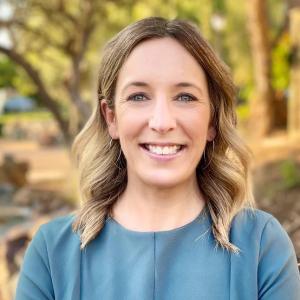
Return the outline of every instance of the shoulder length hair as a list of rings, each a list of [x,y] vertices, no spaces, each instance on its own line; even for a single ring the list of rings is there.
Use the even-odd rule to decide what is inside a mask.
[[[138,44],[148,39],[170,37],[176,40],[195,58],[206,74],[211,108],[211,119],[216,130],[216,136],[213,142],[207,143],[202,157],[196,169],[199,186],[204,194],[212,220],[212,231],[216,241],[216,245],[238,254],[239,249],[231,243],[229,237],[230,225],[235,215],[245,207],[254,208],[254,200],[251,186],[249,165],[251,154],[249,149],[237,134],[235,106],[236,89],[228,69],[201,35],[195,25],[183,20],[169,20],[159,17],[150,17],[136,22],[128,26],[111,39],[105,46],[99,72],[97,104],[91,116],[73,143],[72,152],[78,168],[80,190],[83,206],[77,211],[73,226],[73,230],[80,233],[81,245],[82,249],[99,234],[113,205],[126,188],[127,180],[126,160],[122,153],[119,142],[110,138],[105,120],[101,112],[100,103],[102,99],[109,99],[109,106],[114,110],[114,92],[119,71],[129,55]]]

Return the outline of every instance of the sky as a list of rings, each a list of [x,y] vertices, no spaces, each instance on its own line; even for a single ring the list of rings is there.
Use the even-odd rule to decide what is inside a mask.
[[[9,20],[9,19],[12,15],[13,12],[11,7],[7,1],[5,0],[0,0],[0,20],[5,21]],[[4,47],[8,48],[11,46],[11,42],[8,31],[5,29],[0,27],[0,45]]]

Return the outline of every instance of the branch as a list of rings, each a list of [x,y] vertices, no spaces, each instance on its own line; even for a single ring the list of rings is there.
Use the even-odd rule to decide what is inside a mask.
[[[0,19],[0,27],[8,28],[15,23],[13,22],[15,21],[11,20],[5,21]]]
[[[35,36],[35,38],[39,38],[43,40],[46,44],[50,46],[58,49],[64,51],[65,49],[65,45],[66,44],[57,42],[47,36],[46,32],[42,30],[40,29],[42,28],[35,28],[18,19],[12,19],[8,21],[4,21],[0,20],[0,27],[4,28],[11,29],[15,26],[22,30]]]
[[[29,25],[25,23],[20,21],[16,21],[15,24],[20,27],[20,29],[28,32],[31,33],[37,37],[40,38],[46,42],[46,44],[50,46],[58,49],[63,51],[64,49],[64,45],[63,43],[59,43],[50,38],[40,29],[35,28],[28,26]]]
[[[77,41],[79,44],[77,50],[75,47],[72,57],[71,56],[72,62],[72,76],[69,81],[66,82],[66,86],[71,99],[76,106],[80,115],[82,116],[83,120],[87,120],[90,115],[91,111],[90,107],[87,103],[83,101],[79,91],[81,74],[80,66],[85,53],[87,49],[90,38],[95,26],[92,20],[93,11],[92,6],[87,3],[83,8],[84,15],[83,18],[83,23],[82,27],[78,29],[80,33],[80,35]]]
[[[34,83],[36,85],[38,93],[45,106],[49,109],[54,116],[59,125],[64,136],[66,140],[66,142],[70,142],[70,136],[68,132],[68,122],[64,120],[59,109],[57,104],[53,98],[48,93],[44,84],[41,79],[39,74],[26,59],[12,49],[8,49],[0,46],[0,52],[6,55],[13,61],[17,64],[22,67]]]
[[[67,24],[65,22],[68,21],[74,26],[76,25],[78,21],[74,16],[67,12],[66,8],[64,4],[65,3],[59,3],[57,7],[52,7],[48,5],[45,5],[45,2],[40,2],[38,3],[34,3],[35,7],[41,10],[41,11],[47,19],[52,21],[55,24],[59,24],[61,25],[59,26],[64,28],[63,25]],[[62,17],[64,22],[60,22],[58,21],[61,21],[61,17]]]

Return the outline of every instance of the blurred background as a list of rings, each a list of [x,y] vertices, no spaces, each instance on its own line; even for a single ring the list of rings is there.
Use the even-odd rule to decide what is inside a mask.
[[[129,23],[148,16],[158,16],[188,19],[197,24],[205,37],[231,69],[238,90],[237,107],[239,131],[254,153],[252,169],[254,182],[253,184],[258,207],[273,214],[286,229],[293,242],[298,257],[300,253],[300,0],[249,0],[245,1],[227,0],[154,0],[150,1],[120,0],[100,1],[94,0],[0,0],[0,300],[12,300],[26,246],[39,226],[53,217],[70,213],[79,203],[76,170],[72,167],[69,149],[74,137],[86,121],[96,100],[96,89],[97,71],[101,57],[101,48],[108,39]]]

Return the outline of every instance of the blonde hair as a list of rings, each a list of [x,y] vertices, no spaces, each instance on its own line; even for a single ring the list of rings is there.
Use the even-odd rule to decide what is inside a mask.
[[[211,119],[216,129],[217,134],[213,142],[208,142],[203,155],[196,170],[199,185],[206,198],[208,207],[212,220],[212,231],[218,245],[235,253],[239,252],[238,248],[230,242],[229,237],[230,225],[235,215],[245,207],[254,208],[254,200],[251,186],[249,164],[251,156],[250,150],[239,137],[236,130],[235,100],[236,90],[227,67],[220,61],[209,45],[200,34],[195,25],[183,20],[168,20],[158,17],[151,17],[136,22],[128,26],[120,32],[106,44],[101,62],[98,85],[98,99],[96,107],[87,123],[75,139],[72,151],[78,167],[80,188],[83,205],[77,212],[73,225],[73,230],[80,233],[81,243],[81,248],[85,247],[89,242],[97,236],[104,225],[107,216],[113,205],[126,188],[127,178],[126,161],[117,140],[111,142],[106,123],[100,109],[100,100],[109,99],[109,107],[114,109],[114,93],[119,70],[129,55],[136,46],[143,41],[155,38],[171,37],[178,41],[197,61],[206,74],[211,105]]]

